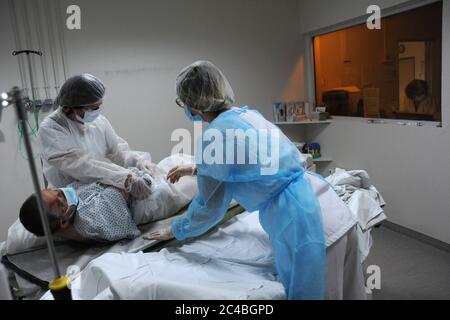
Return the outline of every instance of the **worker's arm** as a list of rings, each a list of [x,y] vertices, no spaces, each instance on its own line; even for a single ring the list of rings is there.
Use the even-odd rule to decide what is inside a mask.
[[[187,238],[199,236],[205,233],[222,220],[226,213],[232,198],[231,184],[215,180],[209,177],[199,176],[198,178],[199,192],[190,205],[185,214],[175,221],[172,225],[172,234],[179,240],[183,240]]]
[[[95,181],[121,188],[125,188],[125,182],[131,171],[116,164],[94,159],[91,154],[79,147],[73,139],[69,132],[65,128],[52,126],[51,128],[45,127],[41,127],[38,134],[41,153],[41,157],[47,161],[51,165],[55,167],[63,173],[81,182],[86,183]]]

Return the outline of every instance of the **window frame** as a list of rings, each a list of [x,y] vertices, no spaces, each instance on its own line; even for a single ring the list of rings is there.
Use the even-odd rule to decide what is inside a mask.
[[[366,122],[372,124],[394,124],[406,126],[427,127],[442,127],[444,111],[444,78],[443,74],[444,54],[444,25],[445,1],[441,0],[412,0],[401,4],[386,8],[381,8],[381,17],[383,18],[402,13],[438,2],[442,2],[442,38],[441,55],[442,59],[441,78],[441,122],[435,121],[402,119],[380,118],[371,118],[348,116],[339,116],[331,115],[335,119],[340,119],[353,120],[359,122]],[[303,34],[305,47],[305,100],[316,104],[316,99],[315,65],[314,56],[314,37],[348,28],[357,25],[365,24],[369,15],[364,15],[325,27]]]

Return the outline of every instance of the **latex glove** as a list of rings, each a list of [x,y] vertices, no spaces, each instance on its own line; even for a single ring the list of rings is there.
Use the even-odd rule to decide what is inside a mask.
[[[142,200],[150,196],[151,192],[152,192],[151,187],[144,179],[135,175],[130,175],[127,180],[126,185],[126,191],[130,193],[132,196],[138,200]]]
[[[155,166],[156,168],[156,164],[155,164],[148,160],[143,160],[145,161],[139,161],[136,166],[138,169],[146,171],[152,171]]]
[[[173,168],[168,172],[167,179],[169,182],[174,183],[178,182],[181,177],[186,176],[191,176],[195,174],[195,167],[193,166],[178,166]]]
[[[136,167],[140,170],[144,171],[148,173],[154,178],[158,178],[165,175],[164,174],[163,171],[154,163],[153,163],[150,161],[146,160],[146,161],[139,162]]]
[[[148,234],[143,237],[146,240],[161,240],[161,241],[173,239],[174,237],[171,226],[168,226],[168,227],[155,231],[152,232]]]

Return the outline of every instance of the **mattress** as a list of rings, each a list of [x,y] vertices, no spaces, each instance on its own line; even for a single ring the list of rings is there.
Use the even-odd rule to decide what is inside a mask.
[[[168,246],[158,252],[142,253],[107,253],[89,263],[74,282],[75,289],[71,290],[74,299],[150,299],[177,300],[181,299],[196,300],[208,299],[231,300],[249,299],[253,300],[270,299],[286,299],[283,285],[277,281],[271,244],[260,224],[257,212],[253,213],[244,212],[220,226],[217,230],[198,239],[180,245]],[[52,299],[51,294],[47,292],[42,299]]]
[[[74,266],[81,270],[92,260],[106,253],[123,253],[121,252],[134,253],[144,251],[158,250],[166,245],[177,243],[175,240],[163,242],[155,240],[145,240],[141,237],[131,240],[124,240],[114,243],[104,243],[88,244],[73,242],[61,242],[55,243],[55,248],[59,266],[61,273],[66,274],[66,271]],[[23,253],[8,255],[2,257],[2,263],[10,270],[20,276],[19,285],[24,279],[27,281],[43,288],[47,288],[49,282],[53,280],[54,275],[49,256],[48,251],[46,247],[40,247]],[[185,211],[183,211],[172,217],[145,225],[139,227],[143,234],[158,230],[169,225]],[[243,212],[244,210],[234,202],[231,206],[223,221],[226,221],[235,215]]]

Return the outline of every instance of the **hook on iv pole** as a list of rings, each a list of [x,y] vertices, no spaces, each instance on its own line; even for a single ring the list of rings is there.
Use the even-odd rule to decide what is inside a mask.
[[[41,51],[31,50],[20,50],[18,51],[13,51],[12,54],[13,56],[17,56],[16,55],[25,53],[25,54],[29,55],[30,53],[35,54],[41,56],[43,55]]]
[[[35,55],[41,56],[43,55],[41,51],[31,50],[21,50],[17,51],[13,51],[11,55],[16,56],[20,54],[26,54],[27,56],[29,71],[30,80],[31,92],[33,103],[35,103],[36,99],[34,81],[34,75],[31,62],[30,53],[33,54],[37,54]]]

